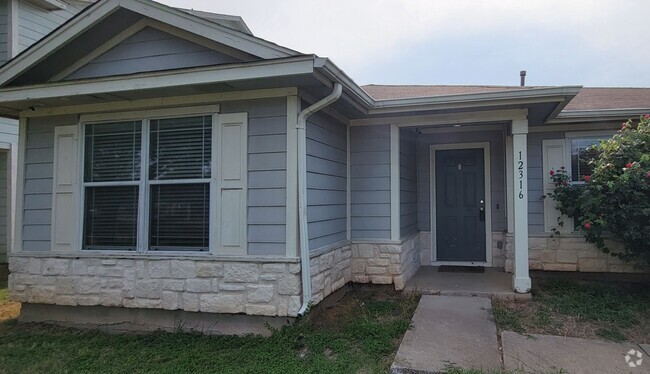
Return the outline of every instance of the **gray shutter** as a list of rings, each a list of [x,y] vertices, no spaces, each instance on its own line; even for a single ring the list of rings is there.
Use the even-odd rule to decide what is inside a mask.
[[[54,137],[53,193],[52,222],[52,251],[73,251],[78,249],[80,220],[79,203],[79,178],[78,135],[79,129],[77,125],[71,126],[60,126],[55,128]]]
[[[566,139],[551,139],[549,140],[543,140],[542,144],[543,150],[543,191],[545,195],[553,191],[555,187],[550,175],[550,171],[554,171],[566,166]],[[545,231],[550,232],[554,229],[564,232],[573,232],[573,219],[562,215],[560,211],[556,208],[556,201],[549,197],[544,200],[544,219]],[[564,223],[563,227],[558,226],[558,220],[561,216]]]

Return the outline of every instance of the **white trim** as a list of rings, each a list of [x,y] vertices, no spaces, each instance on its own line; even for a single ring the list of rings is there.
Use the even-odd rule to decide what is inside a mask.
[[[126,120],[141,120],[147,118],[152,118],[159,119],[168,117],[171,118],[175,118],[190,115],[211,115],[220,111],[220,104],[211,105],[188,107],[156,109],[115,113],[94,114],[80,115],[80,122],[85,123],[112,122]]]
[[[18,151],[18,161],[16,187],[15,212],[14,239],[12,251],[7,251],[13,253],[21,252],[23,249],[22,235],[23,223],[23,206],[24,198],[23,194],[24,190],[25,156],[26,151],[25,149],[27,125],[27,119],[22,116],[19,120]]]
[[[514,185],[509,181],[512,181],[514,177],[513,144],[513,140],[511,135],[506,134],[504,139],[505,149],[505,167],[506,203],[505,201],[506,209],[507,233],[514,233],[514,206],[513,202],[514,196]]]
[[[351,128],[349,124],[346,127],[346,148],[347,152],[346,157],[346,238],[349,242],[352,238],[351,209]]]
[[[167,91],[179,86],[198,85],[253,79],[284,77],[291,75],[305,75],[313,73],[313,60],[310,56],[305,57],[301,57],[273,60],[181,69],[169,71],[146,72],[125,76],[115,76],[82,80],[55,82],[18,87],[0,89],[0,93],[4,102],[29,101],[44,99],[53,99],[67,96],[72,97],[86,95],[163,88]]]
[[[510,181],[513,185],[514,194],[514,202],[513,206],[514,210],[514,236],[513,245],[514,249],[513,272],[513,289],[519,293],[530,293],[531,285],[529,270],[528,227],[528,152],[527,148],[528,126],[528,119],[520,120],[512,120],[511,129],[513,141],[513,169],[515,172],[514,178]]]
[[[10,60],[14,57],[18,55],[20,47],[19,44],[19,7],[18,0],[7,0],[7,32],[6,36],[7,40],[6,44],[7,46],[7,60]]]
[[[471,143],[462,143],[434,144],[429,146],[430,158],[430,165],[429,169],[430,175],[430,209],[431,241],[431,257],[433,266],[444,264],[451,265],[452,262],[437,261],[436,220],[436,183],[435,152],[441,150],[483,149],[484,167],[484,176],[485,210],[486,262],[475,261],[459,262],[466,265],[485,266],[492,266],[492,214],[491,177],[490,142],[473,142]]]
[[[25,0],[28,2],[47,11],[64,10],[67,8],[67,5],[63,2],[56,0]]]
[[[583,131],[565,132],[565,144],[564,165],[566,168],[569,177],[572,178],[572,164],[571,160],[572,146],[572,141],[576,139],[595,139],[597,140],[610,138],[617,133],[613,130],[595,130],[593,131]],[[584,184],[584,181],[572,181],[571,184]]]
[[[472,132],[495,131],[503,131],[506,123],[504,122],[500,124],[481,124],[473,125],[471,124],[460,127],[448,126],[444,127],[424,128],[418,128],[419,132],[423,134],[434,134],[447,133]]]
[[[400,223],[401,219],[400,214],[400,150],[399,127],[393,123],[390,127],[390,184],[391,188],[390,193],[390,226],[391,240],[400,240]]]
[[[300,99],[295,95],[287,96],[287,129],[286,170],[286,217],[285,221],[286,229],[286,257],[298,256],[298,173],[297,168],[298,153],[297,149],[298,145],[298,133],[297,128],[298,114],[300,111]]]
[[[218,261],[229,262],[279,263],[298,263],[301,259],[296,257],[289,258],[282,256],[251,256],[239,257],[214,255],[208,252],[193,252],[181,251],[175,252],[167,251],[162,254],[159,252],[149,252],[145,254],[132,251],[102,251],[84,250],[83,252],[67,253],[59,253],[31,251],[11,254],[9,257],[23,258],[70,258],[74,259],[85,258],[126,259],[166,260]]]
[[[533,126],[529,127],[529,133],[559,132],[587,131],[599,131],[601,130],[606,131],[610,129],[614,131],[620,129],[622,123],[618,122],[604,122],[602,123],[588,123],[560,124],[558,125],[556,124],[540,126]]]
[[[282,88],[254,90],[179,96],[165,97],[159,98],[109,102],[96,104],[87,104],[48,108],[36,108],[20,112],[21,117],[36,117],[51,116],[69,114],[84,114],[123,111],[148,109],[147,108],[181,107],[194,104],[211,104],[217,102],[221,102],[245,100],[251,100],[263,98],[271,98],[284,97],[297,94],[297,88],[293,87]]]
[[[487,110],[472,112],[465,112],[449,114],[441,114],[397,117],[371,118],[352,120],[350,122],[351,126],[378,125],[384,125],[390,123],[399,125],[401,127],[405,127],[409,126],[418,127],[442,125],[450,127],[456,124],[463,124],[472,123],[477,124],[495,122],[505,122],[510,121],[514,118],[526,118],[528,109],[510,109],[508,110]]]
[[[550,119],[547,123],[551,124],[562,123],[591,122],[626,120],[634,117],[638,117],[645,114],[650,113],[650,108],[627,108],[625,109],[607,109],[585,110],[573,110],[563,111],[554,118]]]

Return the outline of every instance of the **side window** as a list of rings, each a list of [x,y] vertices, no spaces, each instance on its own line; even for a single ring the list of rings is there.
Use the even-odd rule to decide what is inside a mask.
[[[599,151],[590,147],[599,143],[599,137],[586,137],[584,138],[570,138],[570,158],[571,180],[575,182],[584,182],[584,177],[592,174],[593,169],[590,163],[599,156]]]

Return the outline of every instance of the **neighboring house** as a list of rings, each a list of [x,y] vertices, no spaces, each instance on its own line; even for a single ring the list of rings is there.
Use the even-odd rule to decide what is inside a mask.
[[[0,65],[14,57],[73,16],[90,3],[90,1],[74,0],[32,0],[28,1],[16,0],[1,0],[0,5]],[[18,134],[18,120],[0,117],[0,279],[6,279],[2,269],[7,263],[7,250],[11,245],[11,232],[12,203],[14,199]]]
[[[0,69],[0,114],[21,119],[15,246],[10,258],[12,296],[25,303],[24,310],[47,305],[121,307],[274,316],[295,316],[349,282],[389,284],[400,290],[420,266],[455,264],[497,267],[513,272],[513,289],[524,293],[530,290],[529,268],[575,271],[631,271],[631,267],[599,253],[576,234],[548,238],[559,217],[552,202],[540,199],[552,186],[547,171],[566,165],[576,180],[587,172],[579,157],[594,139],[612,134],[623,120],[650,111],[650,89],[610,89],[571,87],[429,86],[358,86],[328,59],[299,53],[254,36],[239,18],[181,11],[147,0],[101,0]],[[69,314],[84,308],[67,308]]]

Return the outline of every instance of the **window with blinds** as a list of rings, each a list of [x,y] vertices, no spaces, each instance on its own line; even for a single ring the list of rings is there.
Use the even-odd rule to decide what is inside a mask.
[[[570,161],[571,167],[571,179],[575,182],[584,182],[584,177],[592,174],[593,169],[590,163],[599,156],[600,152],[598,149],[592,146],[599,144],[599,138],[573,138],[571,141],[571,157]]]
[[[157,251],[172,250],[192,250],[207,251],[209,247],[209,223],[211,150],[212,116],[201,116],[199,117],[150,120],[150,156],[149,160],[150,208],[149,233],[149,249]]]
[[[119,250],[134,251],[148,243],[147,249],[153,251],[209,251],[209,243],[212,130],[212,115],[181,118],[152,119],[148,121],[137,121],[91,124],[85,126],[84,161],[84,213],[83,248],[91,250]],[[142,157],[146,157],[144,164],[149,166],[141,171]],[[138,232],[148,232],[148,235],[138,236]],[[148,217],[146,222],[140,219],[143,215]]]

